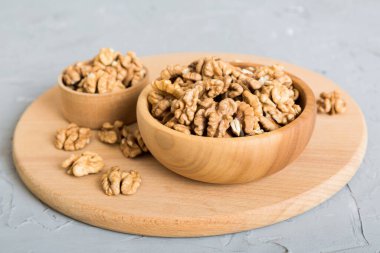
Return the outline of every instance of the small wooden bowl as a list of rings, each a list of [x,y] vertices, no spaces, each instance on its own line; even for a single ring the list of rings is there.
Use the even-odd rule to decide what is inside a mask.
[[[152,86],[147,86],[140,95],[137,106],[137,120],[143,139],[153,156],[163,165],[177,174],[196,180],[211,183],[226,184],[243,183],[252,181],[274,173],[282,169],[298,157],[308,143],[314,129],[316,114],[316,107],[314,94],[305,82],[295,76],[290,75],[294,82],[294,86],[300,91],[300,104],[303,109],[302,113],[292,122],[274,131],[254,136],[234,138],[214,138],[183,134],[165,126],[155,119],[150,113],[147,98]],[[250,63],[238,63],[242,67],[259,65]]]
[[[69,122],[73,122],[81,126],[99,130],[104,122],[113,122],[116,120],[121,120],[127,124],[132,123],[136,121],[136,106],[139,95],[143,89],[149,82],[149,74],[147,69],[146,71],[146,76],[136,85],[121,91],[111,93],[99,94],[92,94],[74,91],[63,84],[62,77],[62,73],[58,78],[58,84],[60,91],[60,96],[62,112],[64,116]]]

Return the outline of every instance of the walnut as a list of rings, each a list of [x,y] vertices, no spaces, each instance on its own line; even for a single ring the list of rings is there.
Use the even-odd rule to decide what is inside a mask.
[[[113,76],[109,74],[105,73],[97,80],[97,85],[98,93],[100,94],[113,92],[122,90],[126,88],[122,83],[121,81],[116,80],[116,76]]]
[[[243,97],[243,101],[244,101],[250,105],[253,108],[255,115],[256,116],[258,117],[264,114],[263,113],[262,105],[258,97],[250,92],[250,91],[247,90],[242,93]]]
[[[220,58],[212,57],[205,60],[203,71],[204,71],[204,75],[207,76],[207,73],[211,73],[210,71],[212,68],[213,76],[220,76],[229,75],[232,73],[233,67],[232,65],[223,61],[222,62]]]
[[[148,99],[147,97],[149,104],[151,104],[153,106],[155,105],[162,100],[167,99],[166,93],[165,95],[164,92],[157,90],[152,90],[148,95]]]
[[[141,68],[141,70],[136,71],[133,76],[132,80],[130,82],[131,86],[135,86],[136,85],[142,80],[143,80],[146,74],[146,70],[143,68]]]
[[[152,106],[152,115],[156,117],[156,118],[160,118],[166,114],[166,112],[170,111],[171,106],[171,102],[167,99],[163,99]]]
[[[289,75],[285,74],[284,67],[280,65],[272,65],[270,66],[262,66],[258,67],[254,74],[255,78],[262,82],[263,84],[268,85],[273,85],[274,82],[276,82],[287,87],[290,87],[292,83],[292,80]]]
[[[79,70],[74,66],[70,66],[64,70],[62,77],[63,81],[66,85],[71,86],[77,83],[81,80],[81,74]]]
[[[279,128],[279,125],[272,119],[270,117],[260,116],[259,121],[260,119],[260,124],[261,124],[263,129],[267,131],[272,131]]]
[[[110,144],[120,144],[120,148],[123,154],[128,158],[133,158],[144,153],[149,152],[143,140],[137,125],[135,129],[132,125],[132,127],[128,127],[121,121],[117,120],[112,124],[108,122],[104,123],[98,133],[99,140],[105,143]]]
[[[97,59],[104,65],[110,65],[114,60],[117,54],[113,49],[109,48],[101,48],[99,54],[98,53]]]
[[[262,133],[263,131],[260,127],[259,122],[259,118],[255,114],[254,109],[248,104],[244,102],[240,102],[237,109],[236,118],[240,123],[243,128],[243,132],[248,135],[253,135]],[[240,134],[236,136],[240,136]]]
[[[112,196],[113,195],[120,195],[121,179],[122,181],[120,169],[119,167],[112,167],[104,174],[103,174],[101,182],[102,182],[102,187],[106,195]]]
[[[204,109],[199,109],[196,113],[194,119],[194,130],[195,134],[201,136],[204,134],[204,130],[206,129],[207,125],[207,120],[205,114],[206,114],[206,110]]]
[[[194,72],[186,71],[183,74],[183,78],[186,79],[194,81],[198,81],[202,80],[202,76],[198,73]]]
[[[261,88],[264,84],[264,83],[259,81],[252,77],[248,76],[247,75],[243,73],[244,74],[239,75],[238,79],[240,82],[241,83],[245,85],[253,90],[256,90]]]
[[[204,81],[205,89],[207,92],[208,97],[213,98],[223,93],[224,87],[225,87],[225,83],[221,80],[217,79],[207,79]]]
[[[329,93],[323,91],[320,95],[320,97],[317,101],[317,104],[318,112],[332,115],[337,114],[344,113],[346,110],[346,102],[342,99],[341,94],[337,91],[333,91]]]
[[[133,52],[129,52],[124,57],[121,53],[109,48],[101,48],[98,55],[89,61],[77,63],[66,68],[63,73],[62,80],[65,85],[76,91],[95,94],[96,93],[107,93],[119,91],[139,83],[146,76],[146,71],[140,61]]]
[[[144,69],[142,64],[138,58],[137,58],[135,53],[130,51],[129,53],[128,51],[126,56],[119,55],[118,59],[121,65],[121,66],[125,68],[127,73],[126,74],[125,78],[123,80],[123,84],[127,87],[136,85],[138,82],[144,78],[146,74],[146,70]]]
[[[198,101],[198,103],[201,108],[196,112],[193,123],[194,123],[194,131],[196,135],[202,136],[207,128],[208,122],[207,118],[208,118],[210,114],[216,110],[216,104],[213,99],[209,98],[207,98],[202,101]]]
[[[296,114],[292,113],[284,113],[279,110],[276,108],[270,108],[268,111],[268,113],[274,121],[275,120],[278,124],[285,125],[289,123],[295,119]]]
[[[121,132],[124,125],[125,124],[121,121],[117,120],[112,124],[108,122],[105,122],[102,126],[98,133],[99,140],[104,143],[113,144],[122,142],[121,141],[121,136],[122,138]]]
[[[244,89],[241,84],[236,83],[232,83],[230,86],[230,90],[227,93],[227,97],[232,98],[238,97],[239,96],[243,93]]]
[[[62,149],[68,151],[72,151],[79,150],[83,148],[88,144],[90,143],[91,134],[91,130],[88,128],[79,127],[79,126],[73,123],[71,123],[65,128],[59,129],[56,133],[55,140],[54,144],[57,149]]]
[[[290,95],[291,95],[289,90],[286,86],[279,84],[275,84],[271,91],[271,95],[273,102],[277,104],[281,104],[286,102],[290,99]]]
[[[121,171],[119,167],[116,166],[109,169],[108,172],[103,175],[101,181],[102,187],[106,195],[110,196],[115,195],[119,195],[120,193],[124,195],[131,195],[136,193],[141,184],[141,178],[138,172],[133,170],[127,172]]]
[[[143,140],[139,130],[135,129],[133,132],[125,126],[124,126],[122,131],[122,135],[123,137],[121,141],[120,148],[125,157],[129,158],[133,158],[142,154],[148,152],[148,150]]]
[[[264,93],[260,95],[259,96],[260,102],[262,103],[263,109],[264,110],[266,109],[264,108],[272,107],[276,107],[276,104],[271,100],[270,96],[265,93]]]
[[[162,80],[169,80],[173,78],[181,75],[182,73],[186,68],[186,67],[179,65],[170,65],[172,66],[167,66],[163,71],[162,69],[160,76]]]
[[[122,173],[121,192],[124,195],[131,195],[136,193],[138,188],[140,187],[142,181],[140,175],[137,171],[131,170],[132,171]]]
[[[104,71],[102,70],[98,70],[97,72],[93,73],[92,72],[90,73],[83,79],[82,80],[80,84],[80,88],[76,90],[78,91],[79,90],[83,92],[92,93],[96,93],[97,89],[97,82],[101,75],[103,75]]]
[[[157,80],[152,83],[152,87],[154,91],[160,91],[173,96],[178,99],[179,98],[184,94],[184,92],[180,85],[179,85],[175,83],[174,84],[169,80]]]
[[[185,91],[184,95],[179,99],[173,100],[171,107],[171,111],[180,124],[189,125],[193,121],[197,107],[197,103],[199,99],[199,95],[202,89],[200,85],[196,86],[192,89]]]
[[[230,98],[226,98],[219,103],[216,111],[212,111],[208,117],[208,119],[207,136],[212,137],[224,137],[228,128],[230,127],[230,123],[233,119],[232,115],[237,111],[237,106],[236,102],[232,99]]]
[[[74,176],[79,177],[97,173],[103,169],[104,165],[103,159],[97,154],[92,152],[87,151],[79,155],[77,154],[73,154],[67,159],[62,163],[62,167],[67,170],[67,173]]]

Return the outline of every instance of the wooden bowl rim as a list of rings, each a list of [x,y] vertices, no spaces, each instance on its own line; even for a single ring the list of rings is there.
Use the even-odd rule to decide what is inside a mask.
[[[253,139],[263,138],[267,138],[271,136],[275,136],[280,135],[289,130],[297,124],[303,124],[301,123],[316,114],[316,102],[314,94],[310,87],[303,80],[296,76],[286,71],[285,72],[290,75],[295,84],[301,88],[305,95],[305,105],[300,115],[294,120],[288,124],[277,129],[269,132],[265,132],[258,135],[238,137],[225,138],[217,138],[213,137],[201,136],[190,134],[190,135],[179,132],[164,125],[152,116],[149,110],[149,106],[147,98],[149,93],[152,90],[151,85],[147,85],[143,90],[139,96],[137,104],[137,110],[141,112],[142,116],[147,123],[151,125],[155,128],[168,134],[177,137],[189,140],[198,140],[213,141],[218,143],[223,142],[229,142],[238,140],[241,141],[249,141]],[[261,66],[265,64],[263,64],[241,61],[234,61],[230,64],[241,66]]]
[[[61,72],[58,77],[58,86],[62,89],[74,95],[92,97],[103,97],[112,96],[125,93],[131,93],[139,88],[139,86],[148,81],[149,71],[146,66],[142,66],[146,71],[144,78],[139,81],[135,86],[132,86],[120,91],[105,93],[99,94],[101,93],[92,93],[80,92],[69,88],[63,83],[62,79],[63,73],[64,71]]]

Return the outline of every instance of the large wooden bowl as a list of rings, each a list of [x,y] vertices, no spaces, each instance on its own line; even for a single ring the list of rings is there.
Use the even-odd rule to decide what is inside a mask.
[[[137,121],[143,138],[152,155],[163,165],[177,174],[196,180],[211,183],[226,184],[243,183],[252,181],[274,173],[282,169],[298,157],[308,143],[314,128],[316,115],[316,106],[314,94],[305,82],[297,77],[290,74],[294,82],[294,86],[300,91],[300,104],[303,110],[301,114],[291,123],[274,131],[255,136],[232,138],[215,138],[192,135],[187,135],[164,126],[150,114],[147,97],[151,89],[150,85],[145,88],[139,96],[137,108]],[[256,66],[259,64],[239,63],[240,66]]]
[[[143,89],[149,82],[149,73],[146,68],[146,76],[137,84],[122,91],[102,94],[92,94],[74,91],[63,84],[62,77],[62,73],[58,78],[58,84],[60,91],[61,110],[66,120],[73,122],[81,126],[96,129],[100,128],[104,122],[113,122],[116,120],[123,120],[127,125],[136,121],[136,106],[139,95]]]

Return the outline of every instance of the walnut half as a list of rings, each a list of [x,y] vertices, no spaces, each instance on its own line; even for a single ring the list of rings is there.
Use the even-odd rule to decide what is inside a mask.
[[[318,112],[332,115],[337,114],[344,113],[346,110],[346,102],[342,99],[341,94],[337,91],[333,91],[329,93],[327,92],[323,92],[320,94],[320,98],[317,100],[317,104]]]
[[[90,143],[91,134],[91,130],[88,128],[79,127],[79,126],[73,123],[71,123],[65,128],[59,129],[56,133],[55,140],[54,144],[57,149],[62,149],[68,151],[72,151],[79,150],[83,148],[88,144]]]
[[[108,122],[105,122],[102,126],[102,127],[98,133],[99,140],[104,143],[111,144],[120,143],[121,139],[121,131],[124,125],[125,124],[121,121],[117,120],[112,124]]]
[[[79,177],[97,173],[101,171],[104,166],[104,163],[102,157],[101,157],[97,154],[93,152],[86,151],[79,155],[77,154],[73,154],[67,159],[62,163],[62,167],[67,170],[67,173],[74,176]]]
[[[115,166],[110,168],[102,177],[101,183],[104,193],[109,196],[122,194],[125,195],[131,195],[136,193],[141,184],[141,179],[140,174],[136,171],[132,170],[128,172],[121,171],[119,167]]]
[[[122,135],[123,137],[121,141],[120,148],[125,157],[129,158],[133,158],[148,152],[148,150],[143,140],[139,130],[135,129],[133,132],[126,127],[124,127],[122,131]]]

